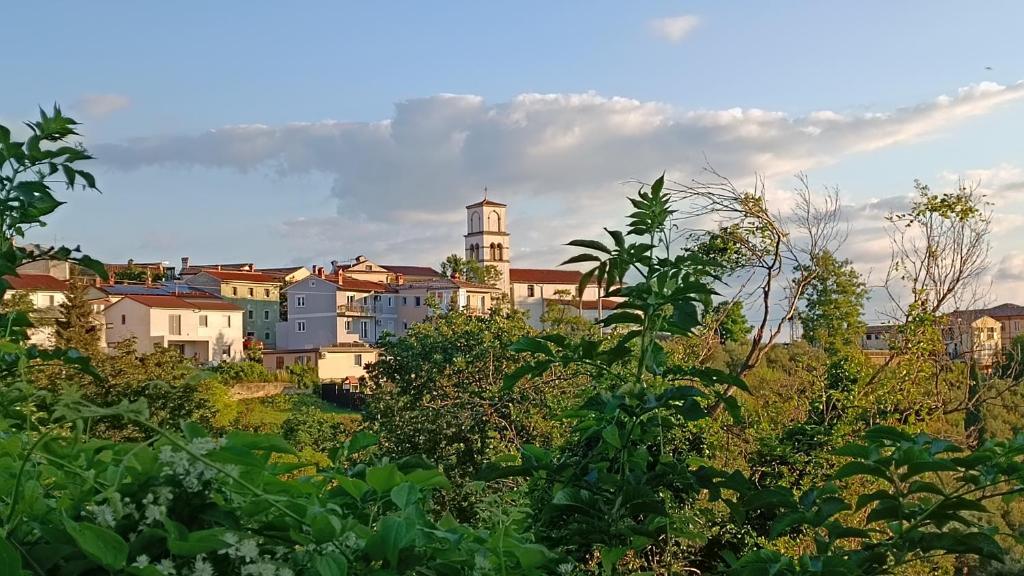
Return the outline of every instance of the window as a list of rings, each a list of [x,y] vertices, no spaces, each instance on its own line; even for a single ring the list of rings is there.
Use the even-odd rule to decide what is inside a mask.
[[[344,323],[344,328],[346,332],[352,331],[351,330],[351,320],[347,319],[346,319]]]
[[[252,309],[248,309],[247,312],[247,316],[248,320],[254,320],[254,312]]]
[[[403,296],[402,298],[401,296],[401,304],[404,306],[406,306],[408,302],[407,301],[407,297]]]
[[[229,359],[231,356],[231,348],[229,347],[224,347],[222,350],[222,358],[225,359]]]
[[[250,298],[254,297],[255,293],[255,292],[254,288],[249,287],[247,291],[248,295]]]
[[[315,287],[316,285],[316,281],[312,279],[309,282],[309,286],[311,287]]]
[[[532,285],[527,285],[527,296],[530,297],[534,297],[535,295],[535,286],[531,284]]]
[[[269,288],[265,288],[264,291],[264,297],[266,298],[270,298],[271,296],[271,291]]]
[[[246,333],[246,337],[249,338],[255,338],[255,332],[251,331],[247,331]]]
[[[303,295],[297,295],[296,298],[296,307],[305,307],[305,296]]]
[[[271,335],[269,331],[264,333],[264,340],[265,342],[269,342],[271,338]]]
[[[867,334],[865,339],[869,341],[872,340],[872,334]]]
[[[223,317],[224,321],[224,325],[229,328],[231,327],[231,316],[229,315],[224,315]]]
[[[361,366],[363,365],[362,354],[358,353],[355,353],[353,357],[355,366]]]
[[[264,321],[269,321],[270,319],[270,311],[268,310],[264,310],[264,315],[263,313]]]
[[[408,330],[408,323],[407,321],[403,321],[403,328],[404,330]]]
[[[482,295],[479,298],[479,304],[481,311],[482,311],[486,309],[486,296]]]
[[[414,306],[416,307],[420,307],[421,305],[421,297],[419,296],[415,296],[414,299]]]
[[[231,290],[232,296],[236,296],[238,295],[238,291],[237,287],[232,287]]]
[[[296,332],[301,333],[305,332],[306,330],[306,325],[305,321],[300,320],[296,322]]]
[[[372,265],[371,264],[368,264],[364,265],[364,270],[369,271],[373,270],[372,269]]]
[[[361,337],[365,339],[368,338],[368,322],[364,320],[365,321],[361,321]]]
[[[51,307],[55,305],[55,296],[53,295],[48,295],[47,298],[48,306],[52,306]]]
[[[208,316],[206,315],[200,315],[199,318],[199,326],[202,327],[208,327]]]
[[[126,316],[127,315],[123,314],[121,316],[121,324],[124,325],[126,324]]]
[[[355,300],[355,296],[353,294],[349,294],[346,299],[347,305],[351,306],[353,305]]]
[[[387,306],[389,307],[393,307],[393,298],[392,296],[388,296],[387,299]]]
[[[181,335],[181,314],[173,314],[168,316],[169,325],[168,329],[170,335]]]
[[[281,370],[285,368],[285,359],[283,355],[278,355],[275,359],[275,366],[277,370]]]

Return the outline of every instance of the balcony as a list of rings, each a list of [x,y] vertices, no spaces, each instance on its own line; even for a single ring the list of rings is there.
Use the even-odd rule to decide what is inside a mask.
[[[339,316],[357,316],[364,317],[373,316],[373,307],[361,304],[342,304],[337,307],[337,312]]]

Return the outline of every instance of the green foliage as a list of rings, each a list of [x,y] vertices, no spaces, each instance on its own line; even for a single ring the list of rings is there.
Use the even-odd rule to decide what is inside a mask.
[[[717,322],[716,329],[720,341],[723,345],[728,342],[739,343],[747,342],[752,332],[752,328],[745,314],[742,303],[738,301],[724,301],[715,305],[708,315]]]
[[[1024,377],[1024,335],[1019,335],[1012,339],[1005,351],[996,369],[997,372],[1000,377],[1016,381],[1021,381]]]
[[[341,447],[362,425],[361,417],[355,414],[347,414],[328,412],[315,403],[305,403],[292,411],[281,427],[281,435],[298,450],[308,450],[324,455]]]
[[[65,301],[59,306],[60,318],[56,321],[55,338],[56,344],[61,347],[75,349],[82,353],[91,357],[97,356],[100,352],[100,345],[102,316],[97,317],[97,313],[93,311],[92,304],[87,298],[88,286],[82,282],[72,281],[69,285]]]
[[[467,281],[496,286],[501,281],[501,272],[494,265],[487,265],[475,260],[462,258],[456,254],[450,254],[440,265],[440,271],[442,275],[449,277],[458,277]]]
[[[292,364],[287,367],[287,373],[290,381],[297,387],[308,389],[312,389],[320,383],[318,368],[309,362],[308,364]]]
[[[270,382],[274,381],[275,377],[266,369],[262,363],[250,361],[242,362],[223,362],[217,365],[213,370],[224,382],[232,384],[237,383],[247,383]]]
[[[164,280],[164,275],[163,271],[155,271],[148,268],[144,268],[134,265],[130,265],[126,267],[118,270],[114,273],[114,277],[117,281],[124,282],[159,282]]]
[[[464,494],[446,503],[452,512],[462,518],[472,517],[476,501],[466,490],[468,484],[491,458],[516,451],[521,442],[546,442],[557,429],[547,418],[548,406],[560,406],[565,400],[557,397],[563,386],[542,387],[527,385],[512,391],[503,387],[502,377],[519,368],[523,360],[508,348],[531,330],[522,314],[516,311],[495,310],[488,316],[471,315],[456,311],[434,315],[428,321],[412,325],[405,337],[381,344],[380,359],[368,368],[371,392],[365,414],[368,426],[380,436],[382,453],[392,457],[419,454],[436,463],[452,481],[457,494]]]
[[[858,346],[865,327],[861,316],[867,293],[866,283],[849,260],[838,260],[829,250],[813,255],[810,265],[799,267],[796,271],[807,284],[799,314],[803,330],[803,338],[812,344],[831,352]]]

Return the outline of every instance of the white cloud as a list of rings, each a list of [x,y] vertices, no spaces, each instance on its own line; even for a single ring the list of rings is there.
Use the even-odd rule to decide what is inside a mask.
[[[586,237],[615,222],[625,207],[623,197],[636,187],[621,183],[632,178],[650,179],[664,171],[677,180],[689,180],[709,158],[720,172],[739,179],[758,171],[788,188],[790,174],[830,164],[849,154],[896,145],[937,134],[963,118],[984,113],[1024,95],[1024,85],[968,87],[947,98],[882,113],[859,114],[819,111],[800,116],[756,109],[685,110],[662,103],[586,94],[525,94],[506,102],[488,103],[478,96],[442,95],[400,102],[391,118],[376,122],[309,122],[277,126],[255,125],[229,126],[191,135],[154,136],[91,147],[97,158],[111,168],[128,170],[161,165],[210,167],[246,172],[269,168],[282,175],[326,174],[334,179],[331,192],[338,204],[324,209],[344,216],[342,223],[321,212],[315,219],[288,223],[297,243],[301,229],[324,230],[305,239],[309,255],[346,250],[371,254],[376,249],[393,251],[397,258],[399,245],[433,254],[460,249],[464,205],[479,198],[483,186],[489,186],[494,197],[510,204],[513,253],[520,264],[550,265],[562,254],[556,246],[575,237]],[[902,199],[884,199],[863,215],[880,217]],[[356,234],[364,226],[375,226],[374,233]],[[426,228],[442,231],[424,238]],[[403,260],[424,261],[409,254]]]
[[[697,16],[691,15],[681,15],[679,16],[661,18],[650,21],[650,25],[653,32],[669,42],[676,43],[682,40],[686,37],[700,24],[700,20]]]
[[[131,105],[131,98],[118,94],[108,93],[106,94],[88,94],[84,95],[75,102],[74,107],[76,110],[80,110],[87,115],[97,119],[103,118],[117,111],[127,108]]]

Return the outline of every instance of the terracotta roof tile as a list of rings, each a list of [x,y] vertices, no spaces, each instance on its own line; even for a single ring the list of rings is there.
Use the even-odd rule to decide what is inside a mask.
[[[17,276],[11,275],[3,277],[14,290],[32,291],[66,291],[68,287],[67,283],[50,275],[42,274],[21,274]]]
[[[221,281],[233,281],[263,283],[271,283],[275,284],[279,283],[279,279],[271,275],[258,272],[253,272],[229,270],[204,270],[200,273],[205,273]]]
[[[156,295],[128,295],[123,298],[132,300],[151,308],[178,309],[218,310],[233,311],[241,311],[241,308],[230,303],[217,298],[183,298],[174,296]]]
[[[582,272],[574,270],[546,269],[512,268],[509,273],[511,282],[516,283],[549,284],[566,284],[577,285],[582,276]],[[590,283],[595,283],[592,279]]]

